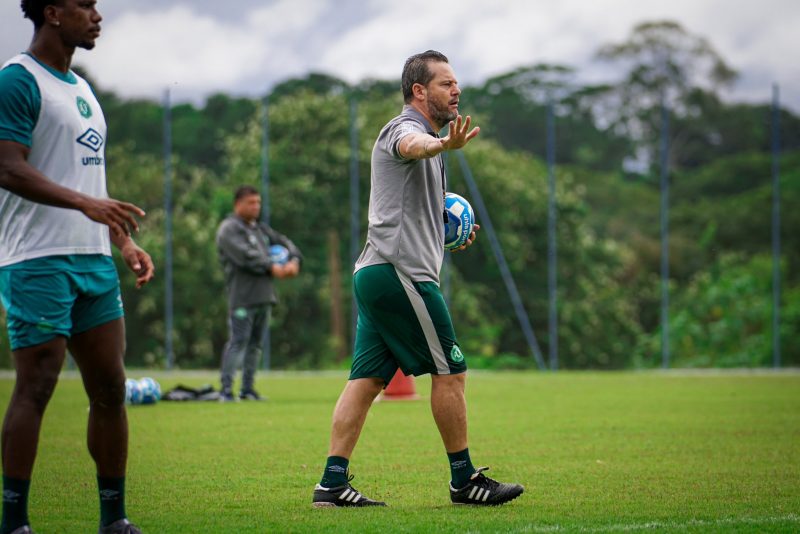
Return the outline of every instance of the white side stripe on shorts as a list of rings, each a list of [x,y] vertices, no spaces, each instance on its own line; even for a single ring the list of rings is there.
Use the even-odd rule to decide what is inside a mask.
[[[407,296],[413,308],[421,326],[433,360],[436,366],[438,375],[447,375],[451,374],[444,352],[435,327],[422,297],[417,291],[410,278],[395,267],[395,271],[403,286]]]

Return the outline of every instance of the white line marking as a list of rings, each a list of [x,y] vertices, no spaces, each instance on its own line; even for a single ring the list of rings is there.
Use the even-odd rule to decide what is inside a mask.
[[[790,514],[785,516],[765,517],[736,517],[713,520],[701,520],[695,519],[684,521],[657,521],[635,524],[619,524],[591,527],[572,525],[528,525],[514,530],[520,532],[548,533],[555,532],[570,532],[593,533],[618,532],[650,531],[658,529],[664,529],[670,531],[685,529],[691,527],[705,527],[747,525],[764,525],[787,522],[800,524],[800,515]]]

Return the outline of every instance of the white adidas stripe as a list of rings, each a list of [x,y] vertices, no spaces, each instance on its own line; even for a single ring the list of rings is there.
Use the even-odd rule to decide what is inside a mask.
[[[478,489],[477,485],[472,488],[472,490],[468,496],[469,500],[470,498],[471,500]]]
[[[486,492],[483,497],[482,501],[485,502],[489,496],[490,492],[489,490],[486,490]]]
[[[347,500],[348,495],[352,492],[351,491],[350,489],[346,489],[339,497],[339,499],[346,500]]]
[[[450,369],[445,355],[435,326],[422,297],[414,286],[410,278],[395,267],[395,271],[405,291],[420,324],[430,352],[437,369],[437,374],[442,375],[450,375]]]

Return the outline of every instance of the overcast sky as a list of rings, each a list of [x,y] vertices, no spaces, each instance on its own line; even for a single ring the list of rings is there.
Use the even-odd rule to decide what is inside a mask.
[[[102,36],[93,52],[78,51],[75,62],[85,67],[103,88],[111,89],[124,96],[158,97],[168,85],[177,100],[201,101],[207,95],[220,91],[238,95],[263,95],[274,83],[313,71],[329,73],[353,83],[367,77],[398,79],[405,57],[432,47],[448,55],[462,84],[475,84],[516,67],[542,62],[560,63],[575,66],[584,80],[598,80],[611,75],[591,59],[600,44],[623,41],[638,21],[674,19],[691,32],[706,37],[741,77],[728,97],[735,100],[768,101],[772,83],[780,84],[783,103],[800,112],[800,66],[795,55],[800,47],[800,0],[667,0],[460,0],[456,2],[408,0],[98,0],[98,7],[104,17]],[[18,0],[4,0],[0,5],[0,57],[7,58],[27,48],[32,32],[31,23],[21,17]]]

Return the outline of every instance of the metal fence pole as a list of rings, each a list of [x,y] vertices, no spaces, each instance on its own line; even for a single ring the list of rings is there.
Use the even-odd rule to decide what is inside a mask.
[[[548,187],[548,284],[549,306],[548,322],[549,352],[549,362],[551,370],[558,370],[558,329],[557,296],[557,253],[556,230],[557,217],[556,209],[555,170],[555,123],[554,106],[551,98],[548,103],[547,110],[547,125],[546,129],[547,145]]]
[[[457,153],[464,177],[471,194],[473,207],[477,213],[481,228],[485,230],[508,292],[519,323],[525,337],[530,350],[536,361],[539,369],[543,370],[547,368],[524,306],[518,290],[512,276],[493,226],[487,209],[483,201],[463,152],[459,151]]]
[[[164,194],[165,218],[165,239],[166,243],[165,258],[165,352],[167,369],[172,369],[174,364],[173,333],[174,304],[173,299],[173,236],[172,225],[173,221],[172,192],[172,132],[171,123],[172,119],[171,108],[170,89],[165,89],[163,106],[164,112]]]
[[[669,218],[668,212],[669,208],[669,113],[666,98],[662,98],[662,113],[660,161],[661,217],[661,288],[662,292],[661,313],[661,323],[662,367],[666,369],[670,367],[669,322]]]
[[[773,366],[777,368],[781,367],[780,313],[781,297],[781,270],[780,266],[781,256],[781,249],[780,228],[781,224],[780,211],[780,113],[779,90],[778,84],[773,84],[772,119],[772,172],[773,184],[772,215],[772,244],[773,266],[773,321],[772,330],[773,352]]]
[[[262,101],[261,115],[262,123],[261,169],[261,189],[262,203],[261,220],[266,224],[270,224],[270,206],[269,187],[270,183],[269,164],[269,95],[266,95]]]
[[[350,104],[350,147],[351,151],[350,164],[350,241],[351,272],[360,254],[360,207],[359,203],[360,193],[358,130],[357,118],[358,114],[358,106],[355,97],[351,97]],[[353,298],[351,304],[351,346],[354,346],[358,315],[358,310],[355,298]]]
[[[261,161],[261,194],[262,200],[261,221],[268,225],[270,222],[270,205],[269,186],[270,182],[269,165],[269,93],[263,97],[261,110],[262,132]],[[269,370],[271,363],[271,335],[269,322],[264,330],[262,344],[262,369]]]

